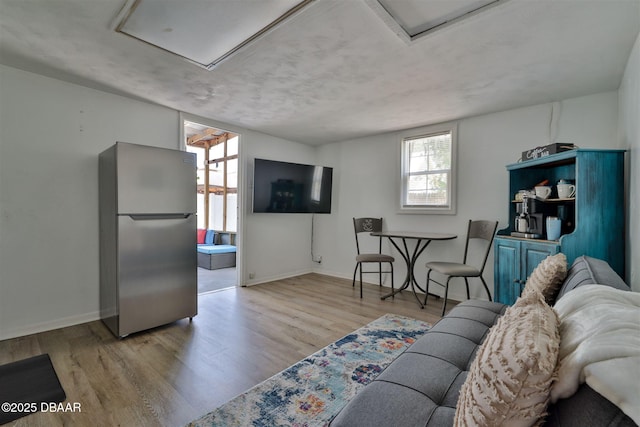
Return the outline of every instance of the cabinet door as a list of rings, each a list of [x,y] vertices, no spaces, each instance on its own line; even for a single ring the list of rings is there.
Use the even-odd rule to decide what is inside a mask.
[[[513,304],[519,295],[520,291],[520,242],[516,240],[496,238],[494,249],[494,300],[506,304]]]
[[[561,245],[552,243],[543,243],[525,240],[503,239],[497,237],[495,240],[494,271],[494,297],[495,301],[510,305],[514,303],[520,295],[526,283],[526,281],[538,264],[548,256],[558,253]]]
[[[526,281],[538,264],[546,258],[547,256],[557,254],[560,250],[560,244],[523,241],[521,243],[521,285],[523,289]]]

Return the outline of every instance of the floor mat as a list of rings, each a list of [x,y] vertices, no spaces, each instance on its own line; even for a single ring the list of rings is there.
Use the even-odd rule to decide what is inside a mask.
[[[40,410],[42,403],[61,402],[66,399],[66,395],[61,385],[48,354],[44,354],[0,366],[0,403],[2,407],[0,411],[0,424],[4,424]]]

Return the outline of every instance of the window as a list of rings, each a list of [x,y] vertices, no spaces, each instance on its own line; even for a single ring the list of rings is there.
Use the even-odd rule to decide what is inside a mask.
[[[455,214],[455,204],[456,196],[455,191],[456,131],[455,124],[449,124],[414,130],[402,136],[401,141],[401,171],[400,175],[401,189],[400,213],[418,213]]]
[[[184,120],[184,133],[187,152],[195,152],[197,156],[197,178],[198,228],[209,228],[218,231],[237,232],[238,180],[238,168],[239,136],[235,134],[203,124]]]

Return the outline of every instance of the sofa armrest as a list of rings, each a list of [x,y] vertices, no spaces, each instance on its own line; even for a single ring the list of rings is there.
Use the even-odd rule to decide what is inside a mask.
[[[576,393],[549,406],[548,413],[544,427],[573,427],[590,426],[629,427],[637,425],[621,409],[584,383],[580,385]],[[586,256],[582,256],[575,259],[557,296],[556,301],[567,293],[580,286],[597,284],[627,291],[631,290],[606,261]]]
[[[576,258],[568,272],[565,280],[555,300],[560,298],[568,292],[580,286],[594,284],[599,284],[606,285],[623,290],[631,290],[625,283],[609,265],[606,261],[586,256]]]
[[[544,426],[547,427],[572,427],[595,426],[618,427],[634,427],[637,425],[624,412],[608,400],[603,397],[586,384],[582,384],[576,393],[569,398],[560,400],[554,404],[549,406],[547,410],[548,414]]]

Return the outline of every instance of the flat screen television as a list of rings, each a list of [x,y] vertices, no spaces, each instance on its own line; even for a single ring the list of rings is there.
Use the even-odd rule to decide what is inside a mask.
[[[329,167],[283,162],[256,158],[254,163],[253,208],[253,213],[331,213],[332,178],[333,169]]]

